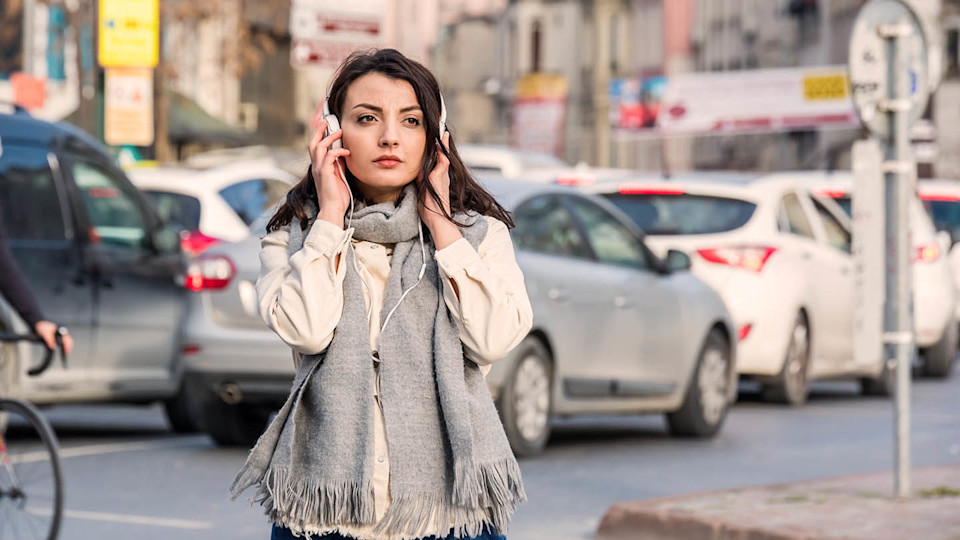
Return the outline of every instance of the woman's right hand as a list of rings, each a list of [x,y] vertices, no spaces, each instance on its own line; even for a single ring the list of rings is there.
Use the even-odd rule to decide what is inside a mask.
[[[345,215],[350,204],[350,193],[337,165],[339,159],[350,154],[349,150],[342,148],[330,148],[332,144],[342,136],[342,130],[328,136],[323,136],[327,126],[327,122],[324,118],[316,127],[316,131],[308,147],[311,159],[311,174],[314,181],[317,194],[319,211],[318,218],[328,221],[342,228]]]

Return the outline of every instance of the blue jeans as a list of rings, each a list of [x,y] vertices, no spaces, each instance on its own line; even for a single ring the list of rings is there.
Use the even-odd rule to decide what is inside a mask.
[[[296,538],[288,528],[274,525],[272,531],[271,540],[355,540],[351,537],[344,536],[338,533],[331,533],[320,536],[310,536],[305,539],[302,537]],[[486,526],[481,534],[471,539],[462,539],[465,540],[506,540],[506,536],[494,534]],[[453,533],[441,539],[435,536],[426,537],[421,540],[454,540]]]

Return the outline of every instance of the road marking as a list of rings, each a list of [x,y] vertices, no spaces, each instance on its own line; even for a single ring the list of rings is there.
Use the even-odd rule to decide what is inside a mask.
[[[142,525],[172,528],[198,530],[208,530],[214,527],[212,522],[164,518],[100,512],[64,510],[64,518],[73,519]],[[52,512],[48,509],[33,508],[29,507],[27,512],[40,516],[49,516]]]
[[[113,453],[151,450],[189,446],[185,442],[195,438],[194,436],[185,436],[172,439],[166,439],[159,441],[146,441],[90,445],[60,449],[60,455],[61,459]],[[45,451],[35,451],[11,456],[12,463],[29,463],[49,460],[49,454]]]

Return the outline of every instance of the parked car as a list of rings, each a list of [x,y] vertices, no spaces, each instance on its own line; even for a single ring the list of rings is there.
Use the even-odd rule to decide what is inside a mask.
[[[952,271],[955,286],[960,290],[960,249],[957,244],[960,240],[960,180],[934,179],[927,180],[921,179],[918,185],[919,196],[925,208],[932,219],[934,227],[939,231],[949,237],[949,247],[946,257]],[[960,301],[955,315],[960,321]]]
[[[960,311],[958,299],[957,270],[952,270],[948,254],[951,250],[950,231],[940,233],[924,206],[937,203],[937,212],[943,217],[944,210],[938,201],[929,200],[925,203],[915,194],[909,202],[912,244],[911,257],[913,272],[913,303],[915,339],[921,354],[921,372],[927,376],[944,378],[950,375],[956,362],[960,332],[957,321]],[[852,209],[853,179],[849,173],[819,173],[803,179],[811,181],[811,187],[820,194],[835,199],[849,215]],[[928,199],[939,198],[934,196],[934,185],[926,188]]]
[[[270,159],[235,161],[231,164],[205,168],[170,167],[152,168],[135,168],[130,171],[130,177],[134,184],[151,197],[161,216],[180,231],[184,251],[194,255],[201,253],[212,245],[222,241],[233,242],[242,240],[250,236],[250,226],[266,209],[271,208],[282,198],[297,180],[293,175],[277,167]]]
[[[463,144],[456,147],[464,162],[475,174],[508,178],[517,178],[532,171],[559,170],[571,168],[566,162],[550,154],[521,150],[502,145],[470,144]]]
[[[853,261],[851,255],[851,236],[848,218],[832,200],[813,197],[806,186],[809,180],[797,175],[771,175],[700,172],[676,176],[668,181],[651,175],[626,182],[603,182],[582,189],[601,194],[627,214],[647,235],[647,243],[659,255],[675,248],[691,254],[693,273],[715,288],[723,298],[737,326],[739,373],[760,382],[766,399],[798,406],[807,400],[810,380],[843,377],[859,379],[865,392],[883,394],[892,391],[892,380],[881,359],[870,365],[856,365],[853,356]]]
[[[12,360],[3,367],[19,378],[15,383],[24,397],[38,404],[97,402],[143,403],[161,399],[173,403],[181,379],[178,360],[180,328],[186,297],[183,281],[185,265],[176,233],[166,226],[147,198],[137,191],[103,148],[87,134],[67,124],[51,124],[21,112],[0,115],[0,201],[11,248],[46,316],[70,329],[76,344],[66,368],[56,365],[38,378],[28,378],[20,367],[38,362],[42,351],[28,345],[4,347],[3,355]],[[28,330],[6,303],[0,302],[0,328],[21,333]]]
[[[522,456],[540,452],[550,435],[550,417],[590,413],[665,412],[670,430],[678,435],[712,436],[719,430],[735,392],[735,330],[721,299],[712,289],[687,271],[689,258],[678,252],[655,258],[631,221],[606,201],[559,187],[499,179],[483,181],[514,216],[517,226],[512,233],[534,312],[534,328],[509,356],[495,363],[487,378],[513,449]],[[271,411],[283,404],[293,375],[291,352],[259,319],[254,284],[259,273],[258,243],[254,238],[213,247],[194,261],[191,277],[201,285],[191,301],[184,347],[185,380],[204,428],[222,445],[247,445],[259,436]]]

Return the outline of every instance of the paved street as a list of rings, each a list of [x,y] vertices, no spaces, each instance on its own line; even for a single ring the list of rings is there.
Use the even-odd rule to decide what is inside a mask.
[[[892,466],[892,402],[858,396],[852,383],[818,384],[809,406],[796,410],[760,403],[746,388],[720,436],[712,441],[679,440],[667,437],[659,416],[576,419],[557,421],[553,439],[543,457],[521,461],[530,500],[516,515],[511,539],[589,539],[606,508],[615,501],[885,470]],[[217,449],[205,436],[180,436],[169,433],[159,407],[60,407],[46,410],[63,443],[67,486],[67,517],[61,539],[88,540],[107,538],[264,540],[269,536],[261,512],[228,498],[226,489],[247,452]],[[920,465],[960,464],[960,375],[946,382],[919,381],[914,387],[913,463]]]

